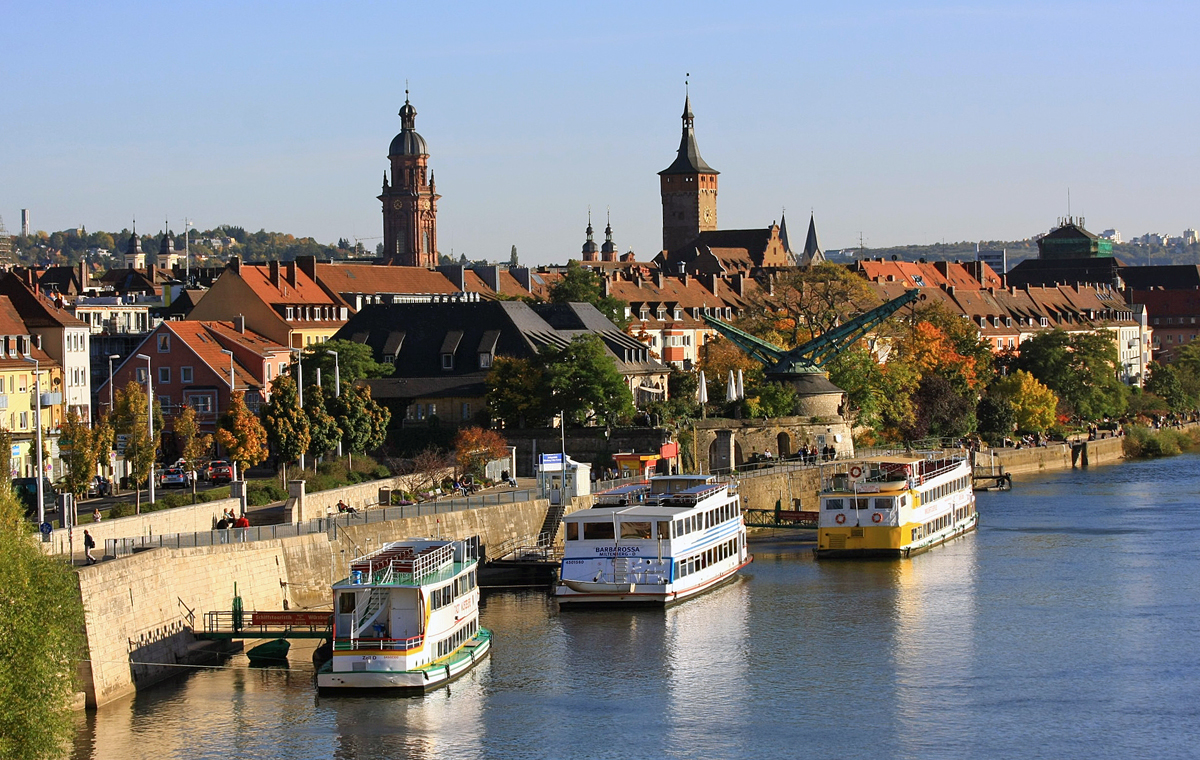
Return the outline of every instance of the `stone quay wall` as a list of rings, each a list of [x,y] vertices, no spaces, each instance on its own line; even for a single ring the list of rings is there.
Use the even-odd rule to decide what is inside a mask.
[[[993,469],[996,474],[1003,473],[1017,475],[1095,465],[1116,463],[1124,458],[1123,438],[1112,437],[1074,443],[1057,443],[1042,447],[1016,448],[996,448],[984,450],[976,454],[976,464],[977,472],[983,473]]]
[[[835,446],[839,460],[853,457],[854,450],[850,426],[837,417],[812,419],[808,417],[780,417],[782,418],[737,420],[721,418],[695,421],[695,454],[707,471],[722,470],[741,465],[755,453],[763,454],[769,450],[775,458],[791,455],[802,446],[817,445],[830,445]]]
[[[86,705],[98,706],[185,671],[175,665],[192,662],[199,644],[192,631],[203,629],[204,612],[231,610],[235,581],[246,611],[313,608],[328,609],[331,584],[346,576],[346,564],[357,552],[369,552],[388,541],[420,536],[441,536],[457,539],[480,535],[484,545],[537,535],[546,517],[548,502],[537,500],[339,528],[335,540],[322,533],[280,539],[180,549],[158,548],[79,569],[79,589],[84,611],[89,657],[80,670]]]

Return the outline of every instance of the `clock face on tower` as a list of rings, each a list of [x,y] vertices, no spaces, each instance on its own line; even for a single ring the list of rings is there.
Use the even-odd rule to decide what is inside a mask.
[[[393,203],[393,207],[398,210],[402,208],[403,203],[400,199],[396,199]]]

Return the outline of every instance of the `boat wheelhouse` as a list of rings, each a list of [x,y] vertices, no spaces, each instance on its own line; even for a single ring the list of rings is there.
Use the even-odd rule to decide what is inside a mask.
[[[317,680],[320,691],[375,689],[420,692],[436,688],[467,672],[490,652],[491,632],[478,626],[478,540],[409,539],[386,544],[381,549],[350,561],[348,578],[333,585],[333,658],[318,670]]]
[[[700,594],[736,577],[737,571],[753,560],[746,547],[746,533],[735,483],[718,482],[715,476],[677,475],[652,478],[645,482],[618,487],[596,495],[593,507],[564,516],[564,553],[556,595],[561,604],[628,603],[671,604]]]
[[[822,472],[816,555],[820,557],[908,557],[975,529],[977,522],[970,461],[965,455],[937,452],[926,455],[881,456],[836,463]]]

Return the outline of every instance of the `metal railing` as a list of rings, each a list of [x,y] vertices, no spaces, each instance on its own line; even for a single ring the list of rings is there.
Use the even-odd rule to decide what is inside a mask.
[[[406,650],[420,647],[425,639],[423,635],[402,639],[358,638],[336,638],[333,643],[334,651],[359,650]]]
[[[335,540],[341,528],[400,519],[450,513],[509,503],[519,503],[539,498],[536,489],[518,489],[404,505],[373,507],[352,513],[343,513],[315,519],[302,523],[287,523],[220,530],[105,539],[105,557],[119,557],[154,548],[188,548],[253,542],[321,533],[327,533]]]

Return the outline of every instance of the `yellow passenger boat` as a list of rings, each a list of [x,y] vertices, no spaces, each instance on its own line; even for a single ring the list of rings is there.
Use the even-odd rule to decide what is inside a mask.
[[[975,529],[978,522],[972,485],[971,463],[967,455],[938,453],[923,455],[880,456],[835,463],[822,472],[816,555],[823,558],[840,557],[908,557]]]

